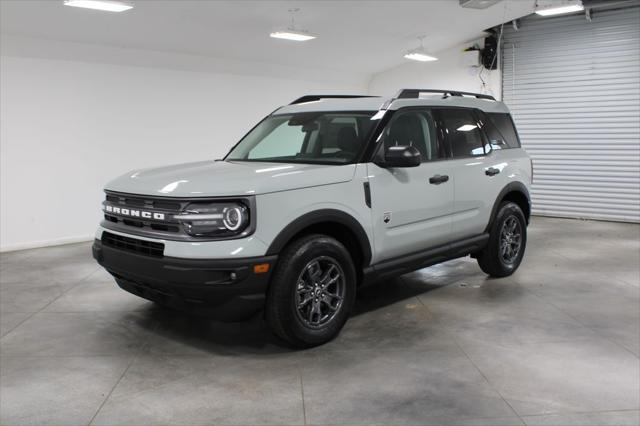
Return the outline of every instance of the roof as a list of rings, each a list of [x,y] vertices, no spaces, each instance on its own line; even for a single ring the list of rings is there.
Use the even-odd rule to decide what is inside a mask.
[[[438,96],[431,93],[427,96],[408,98],[396,96],[392,97],[348,97],[342,98],[317,96],[315,100],[287,105],[280,108],[274,114],[286,114],[310,112],[349,111],[377,111],[381,109],[396,110],[404,107],[419,106],[446,107],[459,107],[476,108],[488,112],[510,113],[504,102],[484,98],[487,95],[476,95],[459,92],[442,91]],[[448,96],[449,93],[456,93],[456,95]],[[462,96],[461,93],[472,96]],[[474,96],[484,96],[480,99]],[[315,97],[307,96],[311,99]]]
[[[414,106],[454,107],[459,107],[476,108],[486,112],[492,112],[509,113],[509,110],[504,103],[500,101],[467,97],[452,96],[444,98],[439,96],[431,96],[427,98],[409,99],[398,99],[393,101],[389,107],[390,110],[396,110],[403,107]]]
[[[283,106],[274,113],[277,114],[285,114],[307,112],[334,111],[376,111],[380,109],[388,99],[380,97],[363,97],[359,98],[329,98]]]

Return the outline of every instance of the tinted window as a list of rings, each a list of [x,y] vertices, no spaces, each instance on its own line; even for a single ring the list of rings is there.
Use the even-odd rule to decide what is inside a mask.
[[[442,110],[442,116],[448,140],[451,146],[453,157],[455,158],[484,155],[483,140],[479,124],[470,110],[460,109]]]
[[[485,129],[491,141],[491,144],[494,145],[494,141],[502,141],[502,144],[498,143],[496,145],[502,145],[502,148],[519,148],[520,144],[518,136],[510,114],[506,113],[488,113],[489,121]]]
[[[395,114],[389,124],[385,129],[383,135],[385,148],[392,146],[415,146],[420,152],[423,161],[430,161],[436,159],[443,158],[442,145],[438,143],[436,129],[435,121],[430,111],[424,110],[412,110],[410,111],[400,111]]]

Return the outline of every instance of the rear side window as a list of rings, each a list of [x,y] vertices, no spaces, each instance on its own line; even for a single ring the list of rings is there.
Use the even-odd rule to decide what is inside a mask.
[[[479,124],[471,110],[461,109],[441,110],[442,120],[444,124],[445,130],[452,152],[454,158],[460,158],[484,155],[483,139]]]
[[[489,137],[491,145],[495,149],[520,148],[520,143],[519,138],[510,114],[506,113],[486,113],[489,119],[484,129]]]

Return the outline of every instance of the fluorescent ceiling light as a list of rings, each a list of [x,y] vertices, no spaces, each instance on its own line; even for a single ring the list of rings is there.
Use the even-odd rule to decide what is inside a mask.
[[[476,125],[466,124],[456,129],[457,131],[461,131],[466,132],[470,131],[476,128],[477,127]]]
[[[285,30],[278,30],[270,33],[270,37],[275,38],[301,42],[311,40],[316,38],[316,36],[311,34],[307,31],[303,29],[298,29],[295,24],[295,14],[301,10],[298,8],[293,8],[288,10],[290,17],[290,23]]]
[[[424,46],[423,41],[426,36],[419,36],[418,38],[420,41],[420,45],[418,48],[410,50],[404,55],[404,58],[411,60],[423,62],[437,61],[438,59],[428,53]]]
[[[570,13],[579,12],[585,10],[581,2],[574,2],[567,4],[552,5],[544,7],[540,7],[536,8],[535,13],[541,16],[551,16]]]
[[[133,5],[130,3],[120,1],[110,0],[64,0],[64,5],[68,6],[92,9],[113,12],[122,12],[133,8]]]
[[[270,37],[295,41],[306,41],[311,40],[316,38],[316,36],[312,35],[305,31],[286,29],[288,30],[277,31],[270,33]]]
[[[459,0],[460,6],[464,8],[480,9],[484,9],[488,8],[502,0]]]
[[[423,62],[436,61],[439,59],[435,57],[430,55],[429,55],[424,52],[420,51],[411,51],[404,55],[404,58],[408,59]]]

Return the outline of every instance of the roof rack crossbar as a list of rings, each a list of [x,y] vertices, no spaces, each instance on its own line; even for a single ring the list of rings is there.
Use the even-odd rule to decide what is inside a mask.
[[[289,105],[299,104],[302,103],[316,101],[323,99],[339,99],[360,98],[364,98],[377,97],[370,95],[306,95],[292,101]]]
[[[395,99],[404,99],[419,98],[421,93],[438,93],[443,94],[443,97],[456,96],[472,96],[476,98],[481,99],[496,100],[493,96],[485,94],[474,93],[470,92],[465,92],[453,90],[446,90],[424,89],[401,89],[395,97]]]

